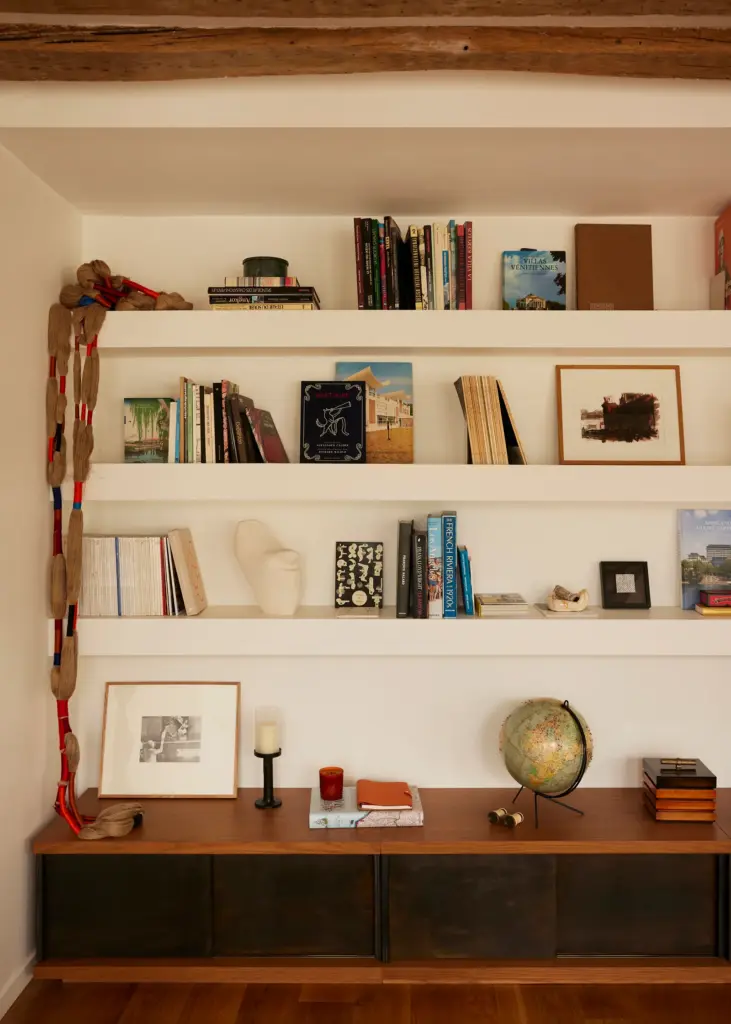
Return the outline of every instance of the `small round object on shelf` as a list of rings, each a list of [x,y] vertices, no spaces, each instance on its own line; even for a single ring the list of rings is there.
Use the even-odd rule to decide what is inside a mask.
[[[523,787],[547,798],[559,798],[567,795],[577,787],[591,761],[593,753],[593,738],[587,723],[575,709],[569,707],[568,702],[552,698],[539,698],[523,702],[505,720],[501,729],[500,746],[508,773]]]
[[[488,815],[487,816],[490,823],[495,824],[503,822],[509,813],[506,808],[500,808],[488,811]]]
[[[243,277],[287,277],[288,261],[278,257],[268,256],[257,256],[244,259],[243,264]]]

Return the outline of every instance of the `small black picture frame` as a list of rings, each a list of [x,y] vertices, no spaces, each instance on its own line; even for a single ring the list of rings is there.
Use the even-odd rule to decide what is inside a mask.
[[[601,561],[600,566],[600,573],[603,608],[628,610],[637,609],[649,609],[651,604],[648,563],[639,561]]]

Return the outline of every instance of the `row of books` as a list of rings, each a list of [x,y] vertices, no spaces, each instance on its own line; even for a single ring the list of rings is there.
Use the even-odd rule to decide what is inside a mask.
[[[468,435],[468,462],[472,464],[491,465],[526,464],[525,453],[509,407],[505,391],[500,381],[492,376],[461,376],[454,384],[466,422]]]
[[[312,789],[309,816],[310,829],[335,828],[403,827],[423,826],[424,821],[423,807],[418,788],[404,783],[385,783],[359,780],[356,786],[343,787],[343,798],[338,801],[323,801],[318,786]]]
[[[698,601],[695,606],[695,611],[703,616],[716,617],[731,617],[731,591],[726,587],[725,588],[709,589],[701,589],[699,592]]]
[[[716,794],[717,778],[700,760],[693,758],[682,759],[674,758],[644,758],[643,763],[643,795],[646,807],[656,821],[715,822],[717,807]]]
[[[215,311],[256,311],[279,310],[296,311],[320,309],[320,300],[316,289],[311,286],[300,286],[294,278],[284,278],[279,280],[296,282],[291,284],[254,284],[214,286],[208,288],[208,299],[210,308]],[[272,279],[253,279],[257,281]]]
[[[354,218],[354,235],[358,309],[464,310],[472,308],[473,247],[472,222],[458,224],[453,220],[442,224],[410,225],[404,238],[394,218],[387,216],[381,221],[377,218]]]
[[[470,558],[467,547],[457,545],[457,516],[453,511],[439,514],[430,514],[423,529],[416,526],[414,520],[400,520],[399,525],[397,560],[397,618],[456,618],[459,605],[468,616],[474,613]]]
[[[177,529],[165,536],[137,537],[98,536],[84,535],[82,543],[82,585],[80,599],[80,614],[86,617],[133,617],[197,615],[208,606],[205,591],[190,529]]]

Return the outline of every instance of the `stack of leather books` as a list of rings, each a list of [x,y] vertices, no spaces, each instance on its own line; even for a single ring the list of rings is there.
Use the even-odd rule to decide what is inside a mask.
[[[643,760],[643,795],[648,810],[657,821],[712,822],[716,821],[716,777],[699,759],[647,758]]]

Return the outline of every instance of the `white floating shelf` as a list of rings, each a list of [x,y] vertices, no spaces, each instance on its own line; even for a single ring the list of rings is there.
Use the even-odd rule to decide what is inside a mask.
[[[377,311],[376,316],[357,310],[336,310],[218,314],[206,309],[148,314],[116,312],[108,316],[100,340],[101,352],[131,351],[156,353],[183,350],[209,351],[218,349],[259,352],[286,351],[419,351],[452,352],[462,350],[513,352],[576,352],[627,355],[650,353],[731,355],[731,316],[722,311],[628,311],[606,312],[569,311],[545,315],[501,310],[476,310],[456,312]]]
[[[79,627],[79,652],[82,657],[219,656],[255,657],[358,656],[448,656],[538,656],[627,656],[731,656],[731,622],[707,619],[675,608],[658,608],[645,612],[601,612],[598,619],[548,621],[534,609],[524,617],[418,621],[410,619],[396,620],[394,609],[386,609],[379,619],[338,619],[330,607],[302,607],[293,619],[267,618],[256,607],[212,607],[197,618],[148,618],[80,619]],[[53,622],[49,624],[49,653],[53,648]]]
[[[345,465],[292,464],[194,465],[94,464],[84,493],[85,502],[287,502],[415,502],[424,501],[525,503],[665,503],[683,507],[727,507],[731,493],[731,466],[593,466]],[[64,499],[72,500],[73,484],[64,484]]]

